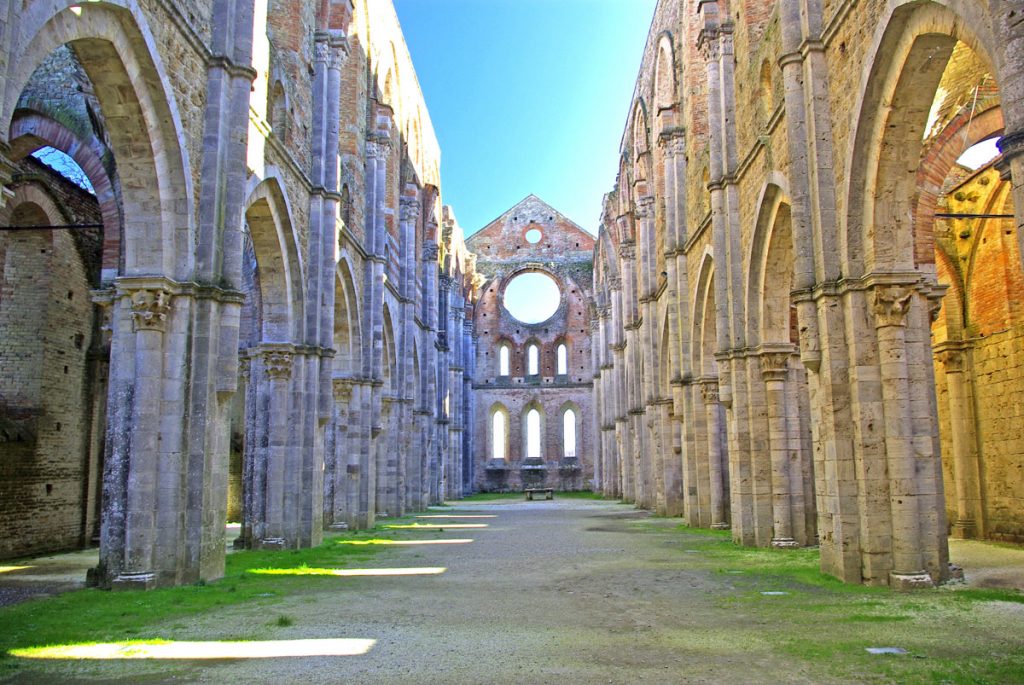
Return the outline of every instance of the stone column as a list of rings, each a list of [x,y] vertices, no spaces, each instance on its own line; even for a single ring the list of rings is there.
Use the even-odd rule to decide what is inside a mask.
[[[1024,130],[1004,133],[997,144],[999,149],[1003,156],[1000,166],[1001,178],[1010,181],[1012,190],[1016,229],[1020,258],[1024,269]]]
[[[915,291],[909,287],[897,285],[876,285],[872,292],[872,307],[878,341],[887,466],[890,491],[890,507],[892,518],[892,569],[889,575],[889,586],[899,589],[932,586],[932,578],[926,571],[922,554],[918,483],[913,440],[909,388],[909,374],[907,366],[906,319]]]
[[[790,464],[790,442],[787,427],[787,386],[789,352],[765,352],[760,355],[761,371],[766,388],[771,477],[774,533],[771,540],[771,547],[792,548],[799,547],[799,543],[794,539],[790,468],[798,465]]]
[[[350,408],[353,395],[351,379],[335,378],[333,382],[333,394],[335,405],[333,421],[333,451],[324,457],[330,465],[330,469],[325,469],[325,478],[330,478],[328,490],[331,496],[326,508],[328,513],[327,526],[332,529],[348,529],[350,522],[350,518],[354,512],[350,485],[351,470],[350,455],[352,453],[350,429],[355,428]]]
[[[247,484],[254,493],[256,503],[252,528],[254,534],[253,546],[257,548],[278,549],[294,546],[294,541],[289,541],[286,530],[290,452],[294,447],[290,438],[291,427],[290,414],[291,378],[294,356],[290,345],[261,345],[259,353],[264,382],[260,383],[257,406],[266,410],[266,429],[257,452],[257,466],[254,473],[256,481]]]
[[[710,487],[711,529],[728,529],[730,524],[726,521],[726,505],[724,491],[724,483],[722,445],[722,411],[719,398],[719,384],[716,378],[703,378],[701,382],[701,389],[705,406],[707,426],[707,441]]]
[[[425,494],[427,504],[439,504],[442,499],[437,486],[440,454],[437,439],[438,397],[437,370],[440,366],[437,344],[438,318],[438,246],[433,240],[424,237],[421,260],[422,280],[424,296],[423,316],[425,331],[423,338],[421,366],[422,409],[425,413],[424,418],[426,435],[424,449],[426,483]],[[436,235],[437,227],[429,218],[425,226],[425,231],[428,236]]]
[[[363,378],[353,385],[351,402],[357,434],[352,443],[354,454],[350,456],[350,464],[357,469],[354,481],[349,483],[356,504],[354,513],[350,515],[350,527],[361,529],[371,528],[375,525],[376,509],[376,486],[377,476],[376,459],[373,452],[372,399],[374,391],[373,381]]]
[[[957,518],[952,527],[952,536],[963,539],[983,536],[984,525],[977,444],[977,436],[971,394],[971,382],[967,367],[967,352],[962,343],[951,342],[937,347],[936,352],[944,368],[948,394],[953,467],[957,509]]]
[[[159,443],[161,428],[161,383],[164,370],[163,357],[163,338],[172,303],[172,293],[168,290],[155,285],[124,290],[134,332],[134,379],[131,395],[130,413],[124,426],[112,425],[109,430],[124,432],[127,442],[125,454],[112,453],[105,475],[107,505],[104,513],[113,513],[110,504],[119,499],[120,516],[112,516],[102,526],[101,539],[119,533],[123,538],[121,558],[111,583],[112,589],[150,589],[158,584],[157,560],[153,557],[157,546],[158,526],[164,523],[162,515],[174,515],[176,507],[159,496],[164,491],[173,498],[177,496],[172,483],[160,482]]]

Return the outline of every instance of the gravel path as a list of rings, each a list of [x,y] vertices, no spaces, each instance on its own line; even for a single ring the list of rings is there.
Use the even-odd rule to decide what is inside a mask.
[[[704,571],[687,570],[665,536],[637,532],[631,525],[647,515],[624,505],[558,500],[546,502],[460,506],[450,519],[431,519],[422,522],[486,523],[487,528],[445,529],[444,537],[474,539],[470,544],[407,546],[374,558],[373,566],[448,568],[441,575],[354,579],[335,595],[297,598],[274,609],[295,619],[295,625],[275,633],[276,638],[374,638],[375,646],[364,656],[250,660],[204,664],[204,668],[181,672],[166,682],[423,684],[500,683],[747,683],[761,681],[765,673],[786,673],[788,682],[817,682],[768,650],[757,649],[759,626],[744,626],[744,616],[729,617],[713,604],[715,596],[728,591],[727,582]],[[457,518],[457,514],[495,516],[484,519]],[[238,609],[238,621],[245,621],[244,609]]]

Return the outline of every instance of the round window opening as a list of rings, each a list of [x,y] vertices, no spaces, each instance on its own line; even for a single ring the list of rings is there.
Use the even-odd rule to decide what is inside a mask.
[[[558,309],[560,302],[560,289],[554,279],[547,275],[539,272],[527,272],[514,277],[505,288],[503,300],[505,309],[516,319],[524,323],[533,324],[542,322],[550,318]]]
[[[539,242],[542,238],[542,233],[539,229],[533,228],[526,231],[525,236],[526,240],[531,244],[535,244]]]

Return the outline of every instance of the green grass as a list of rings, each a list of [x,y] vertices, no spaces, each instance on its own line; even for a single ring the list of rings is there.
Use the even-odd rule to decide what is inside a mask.
[[[690,528],[682,524],[667,529],[665,520],[649,520],[636,523],[637,529],[658,530],[667,536],[681,566],[705,570],[726,581],[728,587],[711,600],[720,608],[764,629],[760,635],[776,650],[806,663],[808,668],[845,680],[894,683],[1024,683],[1024,640],[1019,629],[1019,611],[1010,607],[1024,602],[1024,593],[1013,590],[967,588],[955,585],[903,593],[884,588],[847,584],[821,572],[818,549],[785,550],[743,547],[732,542],[729,532]],[[906,648],[908,655],[870,655],[866,647],[891,646]],[[762,592],[786,592],[780,596],[766,596]]]
[[[344,540],[409,538],[410,534],[400,530],[376,529],[327,535],[321,545],[311,549],[277,551],[257,550],[236,552],[227,556],[225,574],[222,579],[185,586],[141,592],[116,593],[97,589],[85,589],[25,602],[0,609],[0,674],[18,666],[9,655],[10,649],[61,644],[171,638],[176,630],[189,630],[196,619],[235,606],[265,607],[268,615],[283,598],[342,586],[359,580],[333,576],[257,574],[250,572],[258,569],[354,568],[390,548],[384,545],[358,545],[338,544]],[[246,626],[244,635],[237,634],[242,628],[235,626],[233,635],[219,635],[212,639],[258,639],[251,626]],[[292,617],[280,615],[268,625],[285,628],[293,623]],[[412,518],[386,519],[386,523],[407,522]]]

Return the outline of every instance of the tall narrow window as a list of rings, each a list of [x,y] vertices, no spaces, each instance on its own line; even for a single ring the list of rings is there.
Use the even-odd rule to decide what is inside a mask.
[[[527,349],[528,365],[527,375],[537,375],[539,372],[539,350],[538,346],[534,344],[530,344]]]
[[[541,438],[540,415],[539,411],[535,409],[531,409],[527,415],[527,458],[541,458]]]
[[[499,376],[508,376],[510,373],[510,351],[508,345],[502,344],[499,348]]]
[[[571,409],[567,409],[563,415],[563,456],[567,458],[576,457],[576,417],[575,412]]]
[[[492,419],[492,459],[505,460],[506,432],[506,419],[505,414],[499,410],[494,412]]]
[[[557,348],[557,375],[566,375],[568,366],[567,355],[567,348],[565,344],[559,344]]]

